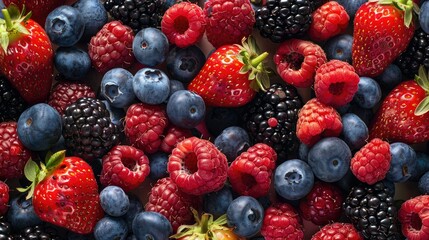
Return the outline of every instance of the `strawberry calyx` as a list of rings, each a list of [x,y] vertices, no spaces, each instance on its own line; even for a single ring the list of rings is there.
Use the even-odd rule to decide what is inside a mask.
[[[418,75],[415,75],[415,79],[414,79],[417,83],[426,93],[426,95],[429,95],[429,80],[428,75],[429,75],[424,66],[421,65],[419,68]],[[417,116],[423,115],[429,111],[429,96],[426,96],[418,105],[415,110],[414,114]]]
[[[378,2],[378,4],[383,5],[388,5],[392,4],[397,8],[402,11],[404,11],[404,24],[407,28],[411,25],[413,17],[413,12],[415,12],[419,15],[419,9],[418,5],[413,2],[413,0],[369,0],[369,2]]]
[[[39,167],[36,162],[31,159],[28,160],[24,168],[24,174],[27,179],[32,183],[25,188],[16,188],[20,192],[28,192],[26,199],[28,200],[33,196],[35,187],[42,181],[47,177],[50,176],[53,171],[62,163],[65,158],[66,151],[62,150],[55,153],[48,153],[45,159],[45,163],[41,162]]]
[[[251,37],[242,39],[242,44],[237,46],[241,47],[237,58],[243,65],[239,72],[242,74],[248,74],[248,78],[251,82],[250,86],[253,90],[257,91],[261,90],[266,91],[270,86],[270,82],[268,74],[269,72],[264,65],[264,60],[268,57],[269,53],[267,52],[259,53],[259,49],[254,38]]]
[[[225,226],[227,223],[226,213],[215,220],[212,214],[207,213],[203,213],[200,219],[199,214],[196,209],[190,208],[194,216],[196,223],[192,225],[182,225],[178,228],[177,233],[169,237],[172,238],[179,239],[183,237],[190,237],[190,239],[199,240],[220,240],[214,233],[215,230],[233,230],[230,228]]]
[[[6,54],[10,42],[12,42],[16,39],[23,35],[31,34],[29,32],[23,24],[31,17],[31,12],[25,14],[25,5],[20,12],[18,7],[14,4],[10,4],[9,7],[1,10],[5,19],[0,19],[0,45]]]

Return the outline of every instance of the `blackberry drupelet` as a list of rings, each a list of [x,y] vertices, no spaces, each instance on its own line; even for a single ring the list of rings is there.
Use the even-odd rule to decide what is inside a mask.
[[[291,38],[298,37],[305,33],[310,26],[312,19],[311,15],[313,6],[312,2],[309,0],[267,0],[266,5],[256,10],[255,14],[256,20],[255,27],[259,30],[262,37],[267,38],[274,42],[278,43]]]
[[[62,240],[65,238],[60,237],[60,235],[55,229],[48,226],[42,225],[37,225],[32,227],[28,227],[20,231],[19,233],[13,234],[13,239],[20,240]]]
[[[414,79],[415,73],[416,75],[421,64],[427,69],[429,69],[429,34],[424,32],[421,28],[415,30],[415,32],[406,50],[397,58],[396,63],[401,70],[405,77],[412,79]]]
[[[396,220],[397,216],[397,210],[394,204],[394,199],[389,190],[382,182],[378,182],[373,185],[368,185],[364,184],[353,187],[349,193],[343,204],[343,209],[346,216],[350,219],[353,224],[360,232],[365,239],[374,240],[380,240],[384,239],[391,240],[401,239]]]
[[[12,233],[12,229],[10,223],[5,220],[5,218],[1,217],[0,218],[0,240],[14,240]]]
[[[107,0],[103,3],[105,8],[109,13],[113,19],[121,21],[124,24],[132,28],[135,33],[144,28],[151,27],[160,28],[161,19],[166,10],[166,7],[163,0]]]
[[[244,120],[244,128],[248,130],[251,140],[255,143],[264,143],[274,148],[278,155],[278,159],[283,161],[293,154],[296,154],[299,144],[299,142],[296,136],[296,125],[298,117],[298,112],[302,106],[302,100],[295,87],[285,84],[280,84],[276,83],[271,85],[267,91],[259,93],[253,101],[243,116]]]
[[[85,97],[78,100],[74,103],[68,106],[64,112],[63,117],[63,135],[67,149],[69,149],[73,155],[80,157],[87,161],[90,161],[96,158],[100,158],[114,146],[119,143],[120,133],[118,126],[112,123],[109,112],[102,101],[94,98],[87,98]]]
[[[20,95],[18,91],[14,89],[5,76],[0,75],[0,122],[13,121],[17,121],[20,115],[27,107],[27,105]]]

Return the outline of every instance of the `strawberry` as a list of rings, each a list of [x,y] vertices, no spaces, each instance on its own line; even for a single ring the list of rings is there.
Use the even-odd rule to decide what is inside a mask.
[[[361,76],[374,77],[380,74],[405,50],[413,35],[415,28],[412,17],[413,13],[413,1],[389,0],[372,0],[363,4],[358,10],[355,17],[353,35],[354,36],[352,47],[352,61],[357,73]]]
[[[32,202],[35,212],[41,220],[67,229],[74,232],[82,234],[87,234],[93,232],[95,225],[104,215],[103,209],[101,208],[98,191],[98,186],[92,169],[89,164],[82,159],[77,157],[65,157],[65,150],[47,156],[45,163],[41,163],[39,167],[34,161],[29,160],[24,169],[25,177],[33,183],[26,188],[18,188],[20,192],[28,191],[27,199],[33,197]]]
[[[370,128],[370,134],[369,139],[378,138],[388,141],[398,141],[411,144],[424,142],[429,140],[429,113],[427,113],[429,109],[429,97],[427,97],[429,90],[429,84],[428,75],[424,67],[420,67],[418,76],[413,80],[404,81],[393,89],[386,97],[378,110]]]
[[[6,76],[28,104],[43,102],[47,100],[53,79],[53,49],[47,34],[41,26],[30,18],[31,14],[24,15],[25,7],[20,13],[18,7],[12,4],[7,9],[3,9],[4,20],[0,18],[0,72]]]
[[[67,1],[63,0],[3,0],[5,6],[9,6],[10,4],[14,4],[20,6],[25,5],[28,10],[32,12],[32,16],[31,18],[39,24],[43,26],[45,23],[46,18],[51,11],[58,7],[62,5]]]
[[[257,91],[260,89],[264,90],[270,86],[267,72],[262,62],[268,55],[267,51],[258,56],[256,43],[253,38],[249,38],[247,42],[243,40],[242,45],[234,44],[224,45],[213,52],[207,60],[205,64],[198,74],[191,82],[187,89],[194,92],[202,97],[207,105],[221,107],[237,107],[242,106],[251,101],[255,96]]]

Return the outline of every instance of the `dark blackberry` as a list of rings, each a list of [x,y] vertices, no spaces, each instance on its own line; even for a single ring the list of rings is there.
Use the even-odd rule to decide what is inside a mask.
[[[13,121],[17,121],[21,113],[26,109],[27,105],[20,95],[18,91],[12,87],[12,86],[6,78],[6,77],[0,75],[0,122]]]
[[[255,27],[259,30],[262,37],[271,39],[271,41],[279,43],[287,39],[297,37],[302,35],[307,31],[310,26],[312,18],[311,16],[312,10],[312,3],[308,0],[267,0],[266,5],[256,10],[255,14],[256,20]]]
[[[72,155],[80,157],[85,160],[90,161],[96,158],[100,158],[119,142],[120,136],[118,125],[113,124],[110,118],[110,114],[105,105],[102,101],[94,98],[86,98],[86,97],[78,100],[74,103],[68,106],[64,112],[63,117],[63,136],[65,140],[65,145]]]
[[[296,125],[298,117],[298,112],[302,106],[302,100],[295,87],[285,84],[280,84],[276,83],[271,85],[267,91],[259,93],[249,106],[247,110],[243,115],[244,117],[245,127],[248,131],[251,139],[254,143],[264,143],[274,148],[278,155],[278,160],[285,160],[294,153],[295,155],[299,145],[299,142],[296,136]]]
[[[349,193],[343,204],[345,216],[349,218],[353,224],[360,232],[365,239],[374,240],[380,240],[385,239],[392,240],[401,239],[401,236],[398,230],[396,221],[397,213],[397,209],[394,204],[394,199],[389,190],[381,181],[373,185],[366,185],[364,184],[353,187]]]
[[[0,217],[0,240],[14,240],[12,233],[12,231],[10,223],[6,221],[5,220],[3,217]]]
[[[103,3],[105,8],[109,13],[113,19],[121,21],[124,24],[132,28],[135,33],[144,28],[151,27],[160,28],[161,21],[162,17],[166,10],[166,7],[163,0],[107,0]]]
[[[61,240],[65,239],[61,237],[59,232],[56,229],[44,224],[40,225],[37,225],[32,227],[28,227],[13,235],[13,239],[20,240]]]
[[[414,77],[418,72],[420,65],[424,65],[426,69],[429,69],[429,34],[424,32],[420,27],[415,32],[406,50],[397,58],[396,63],[401,70],[405,77],[412,79],[414,79]]]

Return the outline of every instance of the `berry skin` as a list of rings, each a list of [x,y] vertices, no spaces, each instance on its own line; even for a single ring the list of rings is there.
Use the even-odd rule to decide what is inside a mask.
[[[13,197],[9,203],[9,209],[7,213],[7,220],[11,225],[14,230],[20,230],[24,229],[28,227],[39,225],[42,223],[41,219],[37,216],[32,203],[32,198],[26,199],[26,194],[20,194]]]
[[[418,190],[419,190],[421,194],[429,194],[429,172],[425,172],[419,179],[418,184]]]
[[[297,211],[290,204],[286,203],[277,203],[272,205],[267,209],[265,211],[263,223],[261,231],[261,235],[267,240],[287,239],[294,240],[299,240],[304,239],[304,233],[303,229],[302,220]]]
[[[317,232],[312,236],[311,240],[335,240],[339,239],[344,240],[363,240],[362,236],[359,233],[353,225],[349,223],[345,223],[335,222],[334,223],[328,224],[324,226]]]
[[[8,210],[9,208],[9,187],[5,182],[1,181],[0,182],[0,216],[4,216]]]
[[[353,66],[346,62],[334,59],[322,65],[318,68],[316,72],[315,79],[314,88],[316,96],[322,103],[332,106],[336,108],[343,106],[352,101],[355,94],[358,91],[359,77],[355,72]]]
[[[105,212],[109,215],[113,217],[118,217],[122,216],[126,214],[129,208],[130,204],[129,198],[123,190],[122,188],[115,186],[107,186],[107,187],[103,189],[100,193],[100,204],[104,211]]]
[[[189,2],[181,2],[168,8],[163,17],[161,23],[161,28],[162,32],[166,35],[170,43],[180,48],[184,48],[192,45],[198,42],[202,37],[205,31],[205,16],[203,10],[196,4]]]
[[[421,195],[416,197],[406,200],[401,206],[398,212],[398,218],[401,224],[402,232],[404,236],[411,240],[418,239],[429,239],[429,215],[427,209],[429,206],[429,195]]]
[[[95,98],[96,94],[92,88],[88,85],[84,83],[64,82],[59,82],[53,86],[49,99],[48,104],[58,111],[61,116],[67,107],[72,104],[76,102],[79,98],[86,97],[91,98]]]
[[[162,71],[158,69],[152,68],[143,68],[138,71],[134,76],[132,82],[132,88],[136,97],[142,102],[147,104],[154,105],[160,104],[166,101],[169,96],[170,92],[170,84],[168,76]]]
[[[414,149],[408,144],[401,142],[395,142],[390,144],[391,162],[389,170],[386,175],[386,179],[391,181],[395,183],[400,182],[405,182],[410,178],[412,173],[414,172],[417,165],[416,157],[416,153]]]
[[[336,36],[327,40],[323,47],[324,50],[326,54],[327,59],[330,60],[337,59],[348,63],[351,64],[352,56],[352,48],[353,36],[349,34],[342,34],[337,36]]]
[[[180,142],[173,150],[169,158],[167,169],[173,182],[177,184],[178,188],[186,193],[194,195],[200,195],[219,190],[222,188],[227,178],[228,163],[225,155],[218,150],[214,144],[206,140],[195,137],[190,137]]]
[[[107,12],[102,3],[98,0],[77,0],[72,6],[77,9],[83,17],[85,28],[82,36],[80,41],[88,42],[91,37],[95,36],[100,29],[108,22],[108,16]]]
[[[165,111],[164,107],[160,105],[149,105],[142,103],[137,103],[130,106],[127,111],[125,119],[125,133],[131,145],[137,148],[143,150],[147,154],[151,154],[157,152],[162,142],[162,136],[168,124],[168,120]]]
[[[313,187],[314,183],[314,175],[312,170],[310,166],[305,162],[301,160],[297,159],[291,159],[286,161],[281,164],[275,169],[274,180],[274,187],[277,194],[284,198],[288,200],[297,200],[302,198],[310,192]]]
[[[81,80],[86,77],[89,72],[91,68],[91,60],[87,52],[75,46],[69,47],[60,47],[56,49],[54,57],[54,61],[55,67],[58,71],[65,79],[76,80]]]
[[[313,12],[312,17],[312,21],[310,27],[307,32],[311,39],[318,41],[324,41],[345,31],[348,25],[350,19],[346,11],[342,5],[335,1],[329,1],[318,8]]]
[[[101,172],[100,181],[104,186],[113,185],[119,186],[126,191],[130,191],[138,187],[146,178],[150,172],[149,161],[144,152],[132,146],[119,145],[112,148],[103,158],[103,167]]]
[[[126,223],[124,219],[115,217],[107,216],[105,216],[97,222],[96,227],[95,225],[93,236],[98,240],[125,239],[128,234],[128,228]]]
[[[357,105],[359,106],[366,109],[371,109],[377,105],[380,101],[382,97],[382,93],[381,88],[377,82],[373,79],[368,77],[360,77],[360,79],[358,85],[358,89],[353,98],[353,102],[358,104]]]
[[[357,150],[364,146],[367,142],[368,137],[369,133],[367,126],[363,120],[360,117],[353,113],[346,113],[342,118],[343,130],[341,134],[341,138],[345,141],[352,151]]]
[[[166,153],[162,152],[158,152],[149,156],[150,168],[150,172],[149,177],[153,180],[158,180],[165,177],[168,177],[169,175],[167,171],[168,157],[170,156]]]
[[[302,214],[302,218],[306,220],[310,221],[314,224],[322,226],[331,222],[336,221],[340,218],[342,211],[342,205],[343,201],[342,192],[337,186],[326,182],[317,181],[315,182],[311,191],[304,198],[300,200],[299,209]]]
[[[346,11],[349,16],[351,21],[353,20],[358,9],[361,5],[367,1],[368,0],[335,0],[344,7]]]
[[[141,30],[136,34],[132,44],[132,50],[137,61],[142,64],[148,67],[153,67],[164,62],[167,56],[169,48],[168,40],[164,33],[159,29],[149,27],[151,28],[145,28]]]
[[[403,76],[400,68],[395,64],[390,64],[377,78],[382,88],[382,90],[391,90],[398,85],[398,84],[402,82],[403,78]]]
[[[186,138],[193,137],[192,133],[190,129],[180,128],[175,126],[170,125],[166,131],[165,136],[162,141],[160,148],[160,150],[166,153],[170,154],[177,144]]]
[[[226,155],[229,162],[234,161],[242,152],[247,150],[247,148],[251,145],[248,133],[242,127],[232,126],[225,129],[215,138],[214,143],[219,150]]]
[[[206,110],[206,106],[204,101],[202,97],[196,93],[188,90],[179,90],[171,95],[167,103],[166,112],[169,119],[173,124],[179,127],[189,129],[194,128],[204,120]]]
[[[297,127],[296,134],[299,140],[303,143],[309,146],[313,145],[322,138],[326,137],[330,137],[339,136],[343,128],[340,116],[336,110],[330,106],[323,104],[316,98],[311,99],[303,106],[298,115]]]
[[[111,21],[103,26],[103,27],[96,35],[92,37],[88,47],[88,52],[92,62],[93,67],[100,73],[104,73],[113,68],[120,67],[126,68],[132,65],[135,61],[134,55],[132,52],[132,46],[134,38],[134,34],[131,28],[118,21]]]
[[[128,70],[121,68],[115,68],[110,70],[104,74],[101,83],[101,93],[107,100],[112,107],[119,108],[125,108],[132,104],[135,99],[135,96],[133,86],[133,76]]]
[[[7,78],[0,74],[0,122],[17,121],[21,113],[28,107],[27,105],[19,93],[11,84]]]
[[[250,196],[239,196],[232,201],[227,209],[226,215],[227,221],[228,226],[234,228],[234,233],[240,236],[248,238],[253,236],[259,232],[262,226],[264,217],[264,210],[261,204],[254,198]]]
[[[173,79],[176,79],[184,83],[188,83],[194,79],[204,65],[206,58],[204,54],[200,48],[194,45],[185,48],[173,47],[169,52],[167,56],[166,62],[166,66],[168,71],[171,75]]]
[[[232,191],[230,187],[226,185],[223,188],[218,191],[206,194],[203,197],[203,210],[204,212],[212,214],[215,218],[219,217],[227,212],[227,210],[230,204],[233,200],[234,199]]]
[[[267,145],[262,143],[257,143],[238,156],[230,165],[228,169],[228,178],[233,190],[237,193],[241,195],[251,196],[257,198],[268,194],[271,184],[271,178],[275,167],[275,163],[277,159],[277,155],[273,149]]]
[[[350,167],[352,172],[357,178],[357,179],[370,185],[375,183],[384,179],[390,167],[391,158],[390,147],[389,143],[375,137],[357,152],[355,154],[351,161]]]
[[[158,240],[169,239],[169,236],[172,235],[173,231],[172,227],[168,219],[160,213],[148,211],[149,212],[141,212],[136,215],[132,225],[132,230],[137,239],[149,239]]]
[[[290,39],[281,43],[277,49],[274,56],[274,62],[276,65],[277,72],[284,81],[296,87],[304,88],[305,87],[310,87],[313,83],[316,71],[321,65],[327,62],[327,59],[324,51],[320,46],[309,41],[297,39]]]
[[[420,7],[420,11],[419,18],[420,27],[427,33],[429,33],[429,2],[425,1]]]

